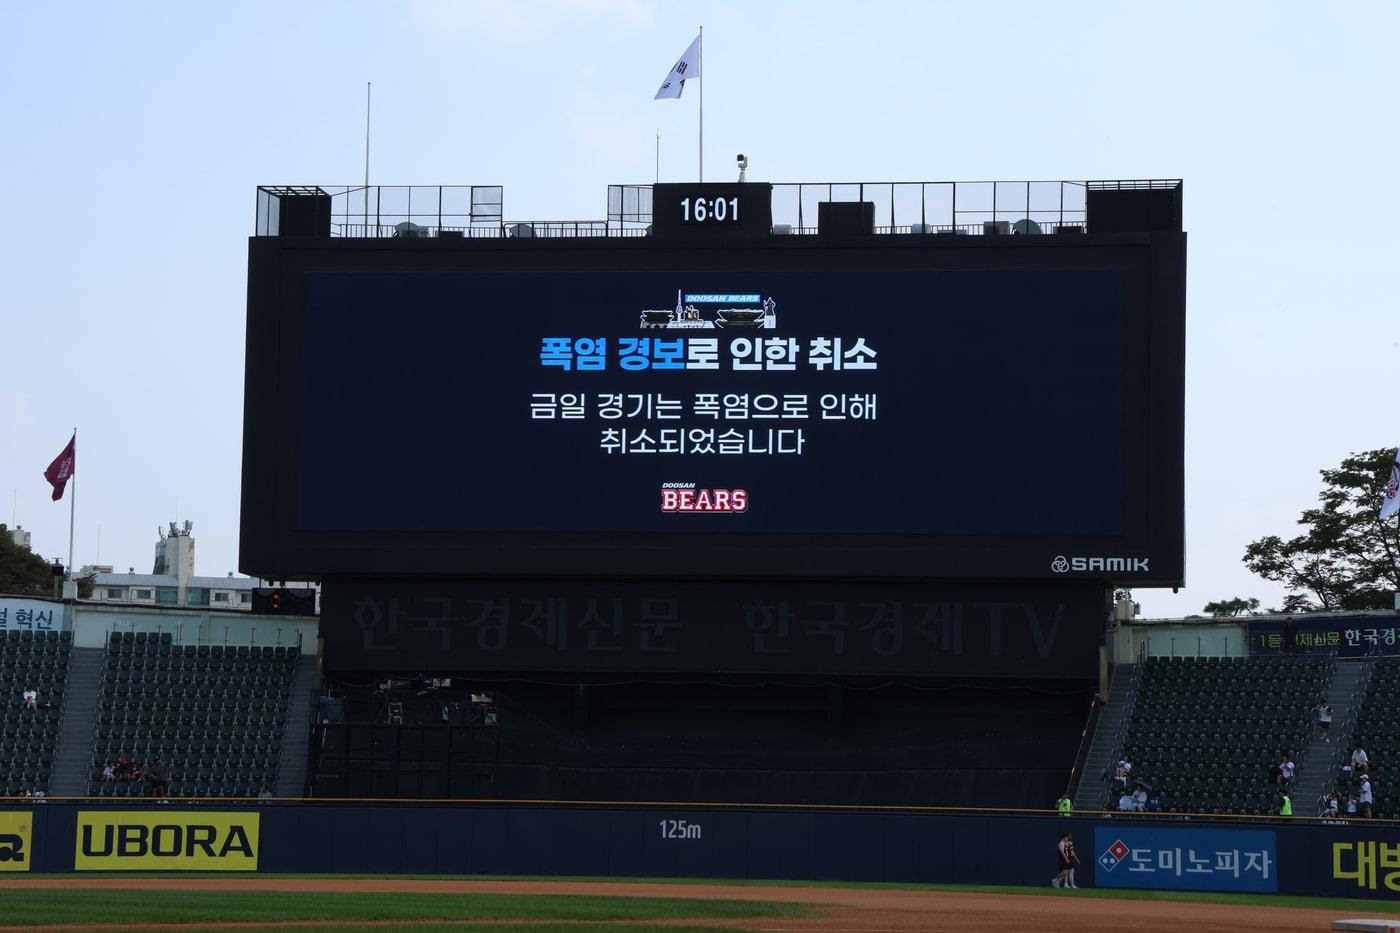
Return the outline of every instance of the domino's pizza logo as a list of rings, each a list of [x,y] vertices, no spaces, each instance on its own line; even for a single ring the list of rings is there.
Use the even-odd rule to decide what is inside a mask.
[[[1114,841],[1104,853],[1098,858],[1098,863],[1106,872],[1110,872],[1129,855],[1130,848],[1120,839]]]

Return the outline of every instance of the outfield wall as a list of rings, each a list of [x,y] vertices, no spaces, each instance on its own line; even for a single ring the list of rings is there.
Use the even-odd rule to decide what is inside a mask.
[[[1400,900],[1400,825],[1098,819],[879,810],[518,804],[364,805],[274,804],[263,806],[175,803],[152,806],[87,805],[54,801],[32,807],[8,800],[0,807],[0,871],[224,871],[298,873],[687,877],[1024,885],[1047,886],[1055,870],[1054,849],[1061,832],[1073,832],[1083,863],[1077,874],[1081,886],[1282,893]]]

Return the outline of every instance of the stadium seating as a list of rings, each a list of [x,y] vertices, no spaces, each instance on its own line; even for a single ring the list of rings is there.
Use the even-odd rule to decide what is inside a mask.
[[[443,721],[443,702],[420,700],[421,680],[389,696],[377,686],[356,688],[340,683],[346,725],[321,725],[310,766],[315,796],[421,796],[591,800],[680,800],[775,803],[1049,807],[1066,784],[1093,691],[1082,683],[1056,689],[1030,689],[989,682],[837,685],[664,681],[659,680],[580,686],[498,679],[489,685],[499,704],[498,726],[453,726]],[[391,725],[388,704],[394,699],[404,725]]]
[[[170,796],[207,797],[255,797],[262,782],[275,782],[289,693],[299,654],[299,648],[204,645],[173,645],[170,634],[111,633],[104,659],[102,689],[95,726],[89,796],[137,796],[144,792],[143,784],[101,782],[103,765],[121,755],[147,765],[158,755],[171,767]]]
[[[1400,659],[1386,659],[1377,661],[1366,689],[1346,753],[1359,744],[1367,753],[1375,803],[1373,809],[1374,818],[1400,819],[1400,757]],[[1344,800],[1347,793],[1356,794],[1359,790],[1359,775],[1343,774],[1336,785]]]
[[[1279,793],[1271,773],[1285,752],[1297,760],[1308,739],[1312,710],[1330,681],[1332,660],[1324,657],[1284,658],[1153,658],[1141,664],[1135,705],[1123,739],[1122,750],[1133,762],[1132,778],[1147,782],[1163,800],[1164,809],[1176,812],[1266,814],[1275,812]],[[1108,781],[1104,806],[1115,810],[1120,792],[1117,781]]]
[[[0,786],[6,796],[48,790],[53,756],[58,739],[60,718],[67,687],[67,675],[71,650],[71,632],[10,630],[0,634],[0,695],[3,699],[3,713],[0,717]],[[22,692],[31,687],[37,691],[40,704],[49,707],[32,710],[22,709]]]

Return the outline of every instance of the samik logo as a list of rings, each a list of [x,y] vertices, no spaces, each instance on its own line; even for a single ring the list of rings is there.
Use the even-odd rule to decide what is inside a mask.
[[[256,870],[259,821],[258,813],[225,813],[133,812],[95,813],[79,812],[75,866],[79,870]]]
[[[693,483],[663,483],[661,491],[661,511],[684,513],[739,513],[747,511],[749,504],[749,493],[743,489],[697,489]]]
[[[1051,570],[1055,573],[1080,572],[1103,572],[1144,573],[1149,572],[1149,558],[1095,557],[1076,557],[1068,558],[1060,554],[1051,561]]]
[[[0,872],[30,871],[30,854],[32,813],[28,811],[0,813]]]

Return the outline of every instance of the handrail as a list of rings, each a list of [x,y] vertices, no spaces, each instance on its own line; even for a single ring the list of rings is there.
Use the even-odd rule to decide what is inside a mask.
[[[54,803],[100,805],[165,807],[182,804],[273,806],[305,805],[322,806],[372,805],[377,806],[500,806],[577,808],[783,810],[890,813],[934,813],[970,816],[1024,815],[1057,818],[1060,814],[1053,808],[994,808],[927,805],[774,803],[705,801],[634,801],[483,798],[311,798],[277,797],[263,799],[249,797],[185,798],[117,797],[86,797],[0,798],[0,811]],[[1360,826],[1400,826],[1400,819],[1292,816],[1284,818],[1274,814],[1121,811],[1096,808],[1077,811],[1072,815],[1081,818],[1174,822],[1180,821],[1302,823]]]
[[[1073,800],[1078,794],[1082,777],[1082,770],[1086,762],[1093,737],[1096,732],[1102,709],[1108,704],[1106,698],[1100,698],[1097,694],[1092,698],[1090,709],[1071,771],[1066,792],[1066,796]]]

